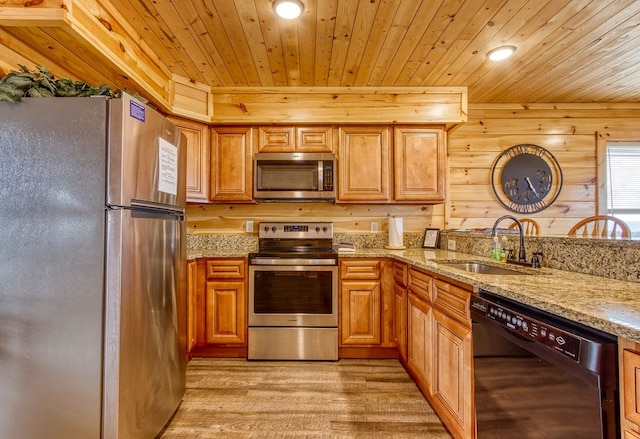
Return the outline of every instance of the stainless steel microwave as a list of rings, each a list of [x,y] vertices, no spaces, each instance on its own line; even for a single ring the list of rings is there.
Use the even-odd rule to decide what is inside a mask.
[[[270,201],[334,201],[336,196],[336,158],[334,153],[257,153],[254,157],[254,177],[253,196],[255,200]]]

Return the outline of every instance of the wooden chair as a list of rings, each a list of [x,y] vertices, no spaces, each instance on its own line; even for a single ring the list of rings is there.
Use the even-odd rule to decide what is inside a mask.
[[[623,221],[615,217],[607,215],[596,215],[584,219],[575,224],[568,233],[568,236],[572,237],[595,238],[607,239],[628,238],[632,235],[629,226]]]
[[[525,236],[540,236],[540,226],[535,220],[527,218],[520,218],[519,220],[523,227]],[[516,229],[518,224],[514,221],[509,227],[509,229]]]

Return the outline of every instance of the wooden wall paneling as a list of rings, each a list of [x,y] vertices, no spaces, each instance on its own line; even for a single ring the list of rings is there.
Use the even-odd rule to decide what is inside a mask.
[[[596,128],[603,126],[627,126],[623,119],[607,119],[607,107],[586,104],[582,110],[575,104],[556,107],[550,104],[531,104],[532,109],[530,114],[525,106],[472,104],[468,122],[449,135],[448,140],[450,186],[447,207],[446,227],[484,228],[492,226],[495,219],[504,214],[514,214],[498,203],[490,183],[491,165],[500,152],[509,147],[521,143],[533,143],[546,147],[556,157],[563,171],[563,189],[554,204],[539,213],[528,215],[540,223],[544,235],[565,236],[572,224],[585,217],[595,214],[597,210],[597,161]],[[614,110],[616,116],[625,115],[621,108]],[[580,113],[590,116],[581,118]]]
[[[288,87],[256,88],[247,87],[243,88],[213,88],[213,95],[215,112],[213,121],[218,124],[267,124],[271,123],[288,124],[315,123],[331,124],[338,122],[342,124],[435,123],[446,123],[449,127],[467,121],[467,96],[465,87],[349,87]]]
[[[393,215],[404,218],[403,227],[405,232],[423,232],[426,227],[444,228],[444,205],[351,205],[347,204],[339,205],[328,203],[274,203],[242,204],[227,205],[223,204],[188,204],[187,209],[187,233],[195,234],[244,233],[244,224],[247,219],[255,221],[254,229],[257,234],[257,224],[262,221],[288,221],[294,217],[306,221],[331,221],[334,225],[334,233],[369,233],[373,221],[378,222],[380,233],[388,233],[388,219]]]

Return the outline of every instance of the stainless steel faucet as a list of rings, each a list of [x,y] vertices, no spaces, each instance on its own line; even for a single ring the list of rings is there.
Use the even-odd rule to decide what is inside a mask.
[[[493,226],[492,232],[493,236],[497,237],[497,229],[500,222],[505,219],[510,219],[514,221],[517,225],[519,230],[519,240],[520,238],[519,244],[520,248],[519,249],[518,262],[522,263],[526,263],[526,257],[524,239],[524,229],[521,222],[518,219],[511,215],[504,215],[496,220]]]

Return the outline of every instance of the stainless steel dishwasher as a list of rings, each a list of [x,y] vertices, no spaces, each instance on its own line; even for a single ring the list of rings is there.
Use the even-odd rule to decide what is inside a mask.
[[[617,342],[614,336],[481,290],[479,294],[471,297],[471,314],[473,322],[474,375],[477,435],[479,439],[503,439],[517,437],[521,439],[612,439],[619,438],[617,360]]]

